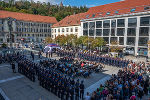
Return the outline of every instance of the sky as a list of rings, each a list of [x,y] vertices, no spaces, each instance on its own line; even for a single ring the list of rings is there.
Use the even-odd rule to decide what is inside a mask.
[[[70,5],[73,6],[79,6],[77,7],[82,6],[92,7],[106,4],[121,1],[119,0],[34,0],[36,3],[37,1],[44,2],[49,2],[53,4],[60,4],[60,2],[64,2],[62,3],[66,6]]]

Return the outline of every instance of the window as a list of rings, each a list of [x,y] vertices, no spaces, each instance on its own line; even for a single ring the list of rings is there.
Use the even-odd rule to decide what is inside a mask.
[[[103,37],[103,38],[107,45],[109,42],[109,37]]]
[[[103,36],[109,36],[110,30],[108,29],[103,29]]]
[[[96,28],[102,28],[102,21],[96,21]]]
[[[119,37],[119,45],[124,45],[124,37]]]
[[[143,26],[149,26],[150,24],[150,16],[146,17],[141,17],[140,21],[140,25]]]
[[[75,32],[78,32],[78,27],[75,27]]]
[[[71,28],[70,31],[73,32],[73,28]]]
[[[127,37],[127,45],[131,45],[134,46],[135,44],[135,37]]]
[[[139,37],[140,36],[149,36],[149,27],[140,27]]]
[[[139,40],[138,45],[141,46],[147,46],[147,45],[149,38],[147,37],[139,37]]]
[[[66,28],[66,32],[69,32],[69,28]]]
[[[110,43],[115,42],[119,41],[118,40],[117,37],[111,37],[110,39]]]
[[[136,28],[128,28],[127,32],[127,36],[136,36]]]
[[[88,29],[88,23],[83,23],[83,27],[84,29]]]
[[[137,9],[135,8],[134,8],[129,11],[132,12],[133,12]]]
[[[55,28],[55,32],[56,34],[56,30]]]
[[[125,29],[123,28],[117,28],[117,36],[124,36]]]
[[[109,28],[110,26],[110,20],[106,20],[104,21],[103,22],[103,27],[105,28]]]
[[[83,30],[83,34],[84,36],[88,36],[88,30]]]
[[[60,29],[58,29],[58,32],[60,32]]]
[[[128,27],[136,27],[137,25],[137,18],[129,18],[128,21]]]
[[[65,31],[63,27],[62,30],[63,33]]]
[[[106,15],[110,15],[110,12],[107,12]]]
[[[143,10],[147,10],[150,9],[150,7],[148,6],[143,8],[145,9]]]
[[[125,25],[125,19],[118,19],[117,22],[117,27],[124,27]]]
[[[89,18],[89,15],[86,15],[86,18]]]
[[[96,28],[95,27],[95,22],[90,22],[89,24],[89,28],[92,29]]]
[[[102,36],[102,29],[96,29],[96,36]]]
[[[116,20],[111,20],[111,27],[116,27]]]
[[[90,29],[89,32],[89,36],[94,36],[94,34],[95,30]]]
[[[118,14],[119,12],[120,11],[115,11],[115,14]]]
[[[94,19],[95,15],[95,14],[93,14],[92,16]]]
[[[115,36],[115,29],[113,29],[115,28],[111,29],[111,36]]]

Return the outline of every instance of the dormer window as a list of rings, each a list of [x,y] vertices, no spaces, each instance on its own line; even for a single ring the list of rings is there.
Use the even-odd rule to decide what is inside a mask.
[[[107,12],[106,15],[110,15],[110,12]]]
[[[135,10],[135,8],[134,8],[130,10],[130,12],[134,12]]]
[[[86,15],[86,18],[89,18],[89,15]]]
[[[150,9],[150,6],[146,6],[148,7],[144,7],[144,10],[146,10]]]
[[[118,14],[119,12],[120,11],[115,11],[115,14]]]
[[[95,15],[95,14],[93,14],[92,16],[94,19]]]

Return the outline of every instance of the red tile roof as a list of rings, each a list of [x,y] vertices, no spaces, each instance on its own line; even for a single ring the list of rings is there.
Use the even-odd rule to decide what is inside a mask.
[[[144,12],[144,7],[146,6],[150,6],[150,0],[127,0],[123,1],[112,3],[99,6],[93,7],[92,7],[87,11],[87,15],[88,13],[89,17],[85,19],[91,18],[102,17],[110,16],[119,15],[133,13],[140,12]],[[131,8],[132,9],[135,8],[135,11],[133,12],[131,12]],[[110,14],[108,15],[105,13],[110,12]],[[115,11],[118,11],[118,14],[115,13]],[[96,16],[93,16],[94,15]]]
[[[81,19],[85,19],[87,14],[85,13],[78,13],[80,14],[71,15],[66,17],[57,23],[52,26],[53,27],[60,27],[71,26],[80,25],[80,21]]]
[[[29,21],[34,22],[48,23],[52,23],[53,24],[57,23],[57,21],[55,17],[44,16],[38,15],[29,14],[14,12],[0,10],[0,18],[5,18],[9,17],[14,18],[17,20]]]

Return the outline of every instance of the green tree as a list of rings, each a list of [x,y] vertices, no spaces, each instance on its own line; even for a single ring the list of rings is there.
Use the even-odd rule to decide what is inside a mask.
[[[46,37],[45,40],[46,44],[53,43],[53,39],[50,37]]]

